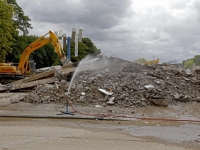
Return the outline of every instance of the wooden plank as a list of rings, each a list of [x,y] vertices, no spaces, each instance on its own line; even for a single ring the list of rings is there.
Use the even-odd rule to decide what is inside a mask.
[[[41,85],[46,84],[54,83],[56,79],[56,77],[53,77],[45,79],[40,79],[46,77],[55,73],[55,70],[51,70],[51,71],[41,73],[25,79],[23,79],[20,81],[18,81],[11,83],[11,87],[8,88],[9,91],[11,91],[25,89],[37,86],[37,85]],[[77,71],[80,72],[78,71],[83,71],[88,70],[95,69],[97,68],[93,65],[86,65],[88,66],[79,67]],[[72,72],[76,71],[77,67],[73,67],[75,68],[70,68],[62,69],[62,74],[65,75],[66,75]],[[41,80],[38,80],[39,79]]]
[[[17,84],[12,85],[9,89],[9,91],[11,91],[25,89],[37,86],[38,85],[48,84],[53,83],[56,81],[56,78],[54,77],[46,79],[45,79],[29,82]]]
[[[55,70],[52,70],[48,71],[38,74],[32,76],[21,80],[16,81],[11,83],[13,86],[16,85],[28,82],[36,81],[37,80],[41,80],[41,79],[46,77],[46,78],[50,76],[54,76],[55,72]],[[74,67],[72,68],[68,68],[62,69],[62,74],[66,75],[71,72],[74,72],[77,68],[78,67]],[[89,66],[79,67],[79,71],[82,71],[90,69],[94,69],[96,67],[92,65]]]
[[[44,79],[32,81],[30,82],[28,82],[26,81],[30,81],[30,79],[28,80],[29,79],[24,80],[24,78],[22,83],[22,81],[20,82],[16,82],[13,84],[11,84],[11,88],[10,86],[9,91],[11,91],[25,89],[37,86],[37,85],[41,85],[46,84],[54,83],[56,79],[56,77],[52,77],[50,78]],[[73,72],[77,69],[75,66],[74,68],[70,68],[64,69],[62,70],[62,74],[66,74],[65,75],[71,72]],[[40,78],[48,75],[53,73],[53,71],[48,71],[50,72],[43,73],[39,77],[37,74],[35,78],[34,75],[31,79],[31,80]],[[88,66],[80,67],[78,71],[81,71],[88,70],[96,68],[95,66],[90,66],[92,65]]]
[[[42,78],[47,77],[54,74],[55,72],[55,70],[49,70],[51,71],[44,72],[39,74],[33,75],[24,79],[16,81],[11,83],[13,85],[17,85],[21,83],[24,83],[32,81],[41,79]]]

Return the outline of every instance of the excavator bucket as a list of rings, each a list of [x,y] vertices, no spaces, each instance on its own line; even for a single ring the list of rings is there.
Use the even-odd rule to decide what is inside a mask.
[[[60,59],[60,61],[61,61],[63,66],[65,66],[71,64],[72,62],[66,58],[66,56]]]

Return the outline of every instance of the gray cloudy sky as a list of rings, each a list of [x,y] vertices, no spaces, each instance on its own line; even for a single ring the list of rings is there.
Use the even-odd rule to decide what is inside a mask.
[[[31,23],[34,28],[30,30],[30,34],[39,36],[45,34],[50,30],[55,31],[60,29],[69,35],[71,35],[71,31],[74,26],[76,28],[83,27],[83,37],[89,37],[99,49],[107,55],[110,55],[108,51],[112,52],[118,57],[132,61],[140,57],[148,59],[159,58],[161,62],[173,60],[181,61],[192,57],[200,53],[200,0],[122,0],[45,0],[16,0],[20,7],[21,6],[25,13],[27,15],[32,19]]]

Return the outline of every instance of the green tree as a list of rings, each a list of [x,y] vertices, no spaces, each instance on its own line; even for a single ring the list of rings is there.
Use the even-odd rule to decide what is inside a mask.
[[[61,63],[57,54],[55,51],[53,46],[49,43],[50,44],[45,45],[39,49],[35,51],[29,56],[29,60],[34,60],[36,63],[36,68],[40,68],[45,67],[56,65],[61,65]],[[36,36],[18,36],[16,39],[15,43],[12,45],[13,51],[13,53],[8,55],[7,57],[7,61],[8,60],[11,62],[19,63],[21,55],[24,50],[27,46],[39,38]],[[71,43],[71,60],[74,62],[76,62],[80,60],[89,54],[94,55],[96,55],[100,53],[100,50],[96,48],[96,47],[93,43],[88,37],[86,41],[83,41],[86,43],[80,42],[78,45],[79,49],[79,53],[78,57],[75,57],[74,55],[74,51],[75,47],[74,43]]]
[[[194,62],[196,66],[200,66],[200,55],[196,55],[194,58]]]
[[[74,41],[72,44],[71,42],[71,61],[74,62],[80,61],[80,60],[88,55],[88,54],[96,56],[97,55],[102,52],[99,50],[101,49],[97,49],[97,48],[91,40],[90,38],[83,38],[81,43],[80,41],[78,44],[78,57],[75,57],[75,45]]]
[[[34,60],[36,63],[36,68],[39,68],[51,66],[55,63],[55,65],[58,64],[54,62],[56,62],[58,58],[57,54],[54,49],[52,45],[50,43],[46,45],[45,45],[32,53],[29,57],[29,60]],[[12,47],[13,49],[13,53],[8,55],[7,58],[8,61],[12,62],[19,63],[20,59],[22,53],[26,47],[37,39],[39,38],[36,36],[19,36],[16,38],[16,42],[15,42]]]
[[[20,30],[23,32],[23,35],[27,35],[28,33],[28,28],[32,29],[31,24],[28,22],[32,20],[28,17],[28,16],[24,14],[24,12],[21,7],[17,4],[16,0],[7,0],[7,3],[11,5],[12,7],[13,5],[14,10],[14,14],[12,18],[12,19],[14,23],[18,28]]]
[[[24,36],[17,36],[14,43],[12,45],[12,49],[13,49],[12,53],[8,54],[6,57],[7,62],[10,62],[19,63],[20,57],[23,51],[28,45],[28,37]]]
[[[58,65],[54,63],[58,60],[56,59],[59,59],[57,53],[55,51],[53,46],[50,43],[42,47],[34,52],[33,51],[32,58],[36,63],[36,68],[49,67],[49,66]]]
[[[7,4],[6,0],[0,0],[0,62],[4,62],[7,54],[12,52],[12,50],[11,46],[14,39],[13,37],[17,35],[17,32],[15,24],[11,21],[13,14],[13,7],[11,5]]]
[[[137,58],[139,59],[133,61],[136,63],[142,64],[148,61],[144,58]]]
[[[194,62],[194,58],[190,59],[187,60],[182,62],[184,70],[185,69],[191,69],[193,66]]]

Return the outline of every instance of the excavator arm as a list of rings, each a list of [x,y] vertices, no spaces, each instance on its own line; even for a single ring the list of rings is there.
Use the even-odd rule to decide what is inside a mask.
[[[63,65],[65,65],[69,62],[68,61],[65,54],[59,41],[56,35],[51,31],[49,31],[49,32],[43,36],[39,37],[37,40],[32,43],[27,47],[26,48],[23,52],[20,58],[20,62],[19,63],[18,68],[21,73],[25,74],[30,72],[29,67],[29,58],[30,54],[34,52],[34,51],[47,44],[50,43],[52,44],[61,61]],[[49,34],[49,37],[44,37],[48,34]]]

